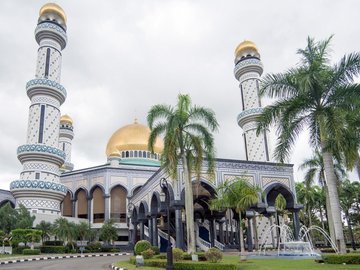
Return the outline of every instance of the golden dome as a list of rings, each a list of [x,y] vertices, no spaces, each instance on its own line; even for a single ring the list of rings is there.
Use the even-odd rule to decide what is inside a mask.
[[[39,12],[39,16],[41,16],[45,13],[54,13],[61,17],[64,21],[66,23],[67,18],[65,13],[63,9],[58,5],[54,3],[48,3],[41,7],[41,8]]]
[[[151,132],[148,127],[138,123],[136,119],[135,119],[134,123],[126,126],[122,127],[116,131],[114,133],[109,140],[106,149],[106,154],[109,158],[109,156],[115,156],[115,152],[119,155],[121,151],[128,150],[140,150],[149,151],[148,146],[148,140]],[[154,146],[154,153],[162,153],[163,147],[163,141],[158,137]]]
[[[65,114],[66,115],[62,115],[60,119],[60,123],[63,124],[68,124],[73,125],[73,121],[71,117]]]
[[[259,53],[257,48],[256,44],[251,41],[245,40],[239,44],[235,50],[235,56],[237,57],[242,53],[247,50],[252,50],[257,52],[255,53]]]

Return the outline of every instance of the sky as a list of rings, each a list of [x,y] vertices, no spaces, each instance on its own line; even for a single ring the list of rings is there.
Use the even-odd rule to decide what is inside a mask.
[[[107,141],[118,128],[133,123],[135,117],[141,123],[146,125],[146,115],[153,104],[175,104],[178,93],[190,94],[193,104],[211,108],[215,111],[220,127],[214,138],[218,158],[245,159],[241,128],[237,124],[236,117],[241,111],[241,98],[238,83],[233,75],[234,63],[234,50],[241,41],[250,40],[257,44],[264,67],[264,74],[283,72],[300,62],[296,50],[305,47],[307,36],[322,40],[334,35],[332,43],[332,58],[335,64],[344,54],[359,50],[360,39],[358,17],[360,1],[312,0],[297,1],[293,0],[254,1],[228,0],[219,1],[205,0],[182,1],[160,0],[144,1],[130,0],[86,0],[80,1],[65,0],[56,2],[66,11],[68,43],[63,51],[61,84],[67,89],[67,99],[60,109],[62,113],[73,117],[75,137],[73,141],[72,161],[77,169],[103,164],[107,161],[105,152]],[[26,82],[34,78],[38,46],[34,37],[39,9],[46,1],[0,0],[0,188],[9,189],[10,182],[19,178],[22,167],[16,156],[16,147],[26,143],[29,101],[25,91]],[[294,166],[295,181],[301,181],[304,175],[298,168],[305,158],[312,157],[306,130],[298,139],[289,160]],[[275,145],[276,135],[273,130],[269,141],[272,150]]]

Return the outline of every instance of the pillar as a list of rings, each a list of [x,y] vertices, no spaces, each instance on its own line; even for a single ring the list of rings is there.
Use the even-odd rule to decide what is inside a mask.
[[[144,220],[140,220],[139,224],[140,226],[140,240],[144,240],[145,239],[144,234]]]
[[[72,210],[71,212],[72,216],[72,217],[76,217],[76,200],[74,199],[71,200],[72,206],[71,204]]]
[[[88,216],[88,220],[90,224],[93,223],[93,215],[92,211],[93,213],[92,208],[93,210],[92,203],[93,201],[91,197],[89,197],[87,198]]]
[[[138,222],[134,222],[132,223],[133,225],[132,240],[131,238],[132,242],[133,247],[136,243],[137,241],[137,236]]]
[[[253,251],[253,243],[252,238],[251,227],[252,229],[251,222],[251,218],[248,218],[247,221],[248,222],[247,227],[247,241],[248,251],[251,252]]]
[[[294,210],[296,211],[293,211],[293,218],[294,234],[294,238],[297,242],[299,239],[299,235],[300,227],[299,220],[298,211]]]
[[[151,216],[148,216],[148,234],[149,242],[150,242],[152,246],[154,246],[153,239],[153,225],[152,221]]]
[[[176,236],[176,247],[182,249],[183,247],[184,240],[183,233],[183,228],[182,219],[181,214],[182,216],[181,209],[182,208],[176,208],[175,211],[175,218]]]
[[[158,216],[154,215],[152,217],[151,215],[151,220],[153,232],[153,246],[159,246],[158,239],[158,234],[157,221],[157,217]]]
[[[222,220],[218,222],[219,226],[219,238],[220,242],[224,244],[225,243],[224,238],[224,228],[223,224],[224,226],[224,221]]]
[[[110,218],[110,196],[111,195],[107,194],[105,195],[104,196],[104,222],[108,221]]]

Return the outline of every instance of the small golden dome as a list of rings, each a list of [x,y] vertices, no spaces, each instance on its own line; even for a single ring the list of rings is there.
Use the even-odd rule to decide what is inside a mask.
[[[251,41],[245,40],[239,44],[235,50],[235,57],[238,57],[242,53],[247,50],[252,50],[259,54],[256,44]]]
[[[45,13],[54,13],[61,17],[64,21],[66,24],[67,19],[66,15],[63,9],[58,5],[54,3],[48,3],[41,7],[41,8],[39,12],[39,16],[41,16]]]
[[[138,123],[136,119],[135,119],[134,123],[126,126],[122,127],[113,133],[113,134],[109,140],[106,149],[106,153],[107,157],[114,156],[115,152],[119,155],[121,151],[128,150],[139,150],[148,151],[148,140],[151,132],[148,127]],[[163,141],[158,137],[154,146],[154,153],[162,153],[163,147]]]
[[[73,121],[71,117],[65,114],[66,115],[62,115],[60,119],[60,123],[63,124],[68,124],[73,125]]]

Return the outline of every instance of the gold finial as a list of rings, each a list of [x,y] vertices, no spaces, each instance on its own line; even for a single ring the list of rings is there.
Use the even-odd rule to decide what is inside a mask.
[[[72,125],[73,125],[73,121],[71,117],[70,116],[65,114],[66,115],[62,115],[60,119],[60,123],[64,124],[66,123]]]
[[[45,13],[55,13],[63,19],[66,24],[67,19],[66,15],[63,9],[58,5],[54,3],[48,3],[41,7],[41,8],[39,12],[39,16],[41,16]]]
[[[256,44],[254,42],[247,40],[245,40],[239,44],[235,50],[235,57],[237,57],[243,53],[243,52],[248,50],[252,50],[259,54]]]

